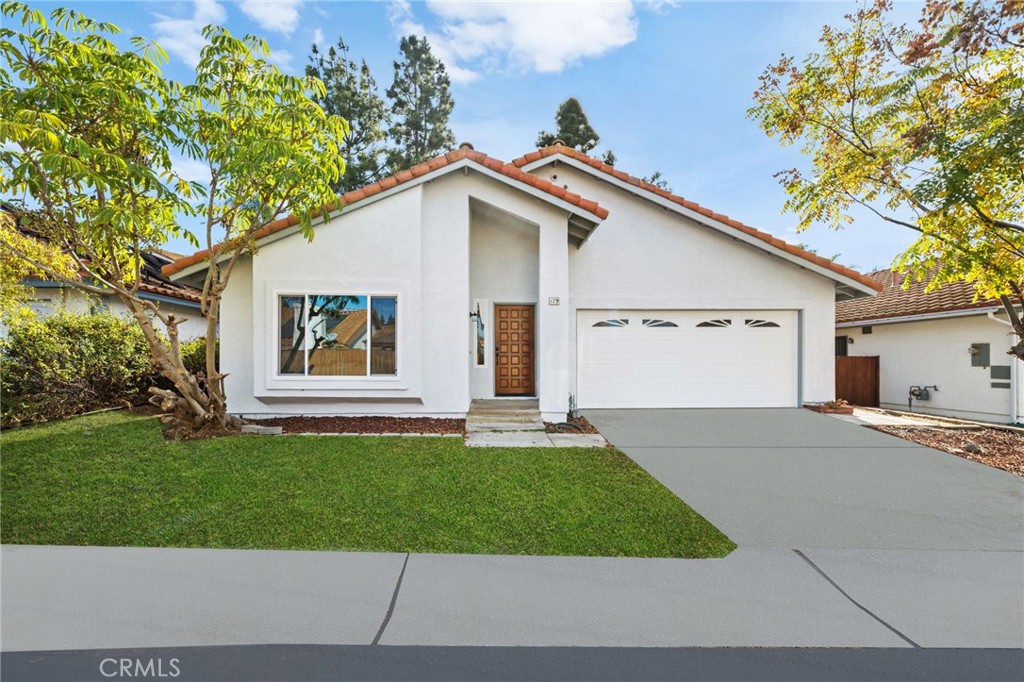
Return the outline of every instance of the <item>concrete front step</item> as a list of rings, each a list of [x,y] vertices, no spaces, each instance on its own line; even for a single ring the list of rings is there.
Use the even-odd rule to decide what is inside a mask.
[[[529,417],[537,418],[540,414],[538,410],[534,409],[528,410],[501,410],[487,411],[471,409],[468,413],[468,417],[520,418]]]
[[[545,427],[538,408],[537,401],[531,400],[518,401],[514,400],[486,400],[473,402],[467,416],[466,425],[467,433],[497,434],[502,433],[522,433],[525,440],[531,438],[530,434],[544,431]]]
[[[537,409],[525,410],[480,411],[471,409],[466,416],[471,417],[504,418],[539,418],[540,413]]]
[[[470,414],[466,420],[467,425],[480,424],[508,425],[512,426],[526,424],[544,424],[539,414],[535,415],[500,416],[480,415]]]

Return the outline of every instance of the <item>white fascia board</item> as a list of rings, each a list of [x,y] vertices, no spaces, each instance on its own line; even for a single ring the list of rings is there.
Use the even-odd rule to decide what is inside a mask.
[[[552,155],[524,165],[521,170],[529,172],[554,162],[564,163],[667,209],[713,229],[727,236],[760,249],[800,267],[856,290],[866,295],[873,296],[879,292],[865,284],[778,248],[731,226],[664,198],[654,193],[621,180],[612,175],[605,173],[571,157],[559,155]]]
[[[385,199],[399,193],[463,168],[475,171],[564,210],[597,224],[602,223],[602,218],[593,213],[537,188],[504,175],[470,159],[466,158],[438,168],[426,174],[395,186],[377,194],[365,198],[348,207],[345,206],[328,214],[332,220],[346,212],[351,212]],[[257,241],[257,248],[292,235],[302,230],[298,224],[273,233]],[[176,281],[206,269],[206,261],[202,261],[171,275],[170,280]],[[320,216],[313,220],[312,227],[316,227],[325,223],[324,217]],[[221,261],[226,260],[230,255],[222,255]]]
[[[892,317],[878,318],[856,321],[837,323],[836,328],[841,329],[899,323],[972,316],[977,315],[984,315],[993,310],[997,311],[1003,309],[998,306],[986,307],[949,311]]]

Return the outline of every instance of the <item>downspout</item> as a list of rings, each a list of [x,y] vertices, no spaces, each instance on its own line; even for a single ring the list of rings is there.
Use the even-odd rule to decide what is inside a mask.
[[[1019,403],[1020,397],[1020,377],[1019,366],[1021,361],[1014,356],[1011,360],[1010,384],[1011,396],[1009,418],[1009,424],[1015,424],[1019,423],[1020,413],[1020,407]],[[996,316],[996,311],[989,311],[986,316],[991,320],[1012,327],[1012,324],[1007,320],[1000,319]]]

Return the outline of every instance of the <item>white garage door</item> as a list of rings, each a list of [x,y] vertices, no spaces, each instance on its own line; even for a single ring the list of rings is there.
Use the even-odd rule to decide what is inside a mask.
[[[671,310],[578,311],[577,353],[579,406],[584,408],[643,407],[792,407],[797,405],[797,316],[795,311],[777,310],[705,311]]]

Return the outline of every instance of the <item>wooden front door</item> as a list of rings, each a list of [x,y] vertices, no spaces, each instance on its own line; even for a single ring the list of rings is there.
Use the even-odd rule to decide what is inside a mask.
[[[531,395],[535,393],[534,380],[534,305],[495,305],[496,326],[495,337],[495,395]]]

